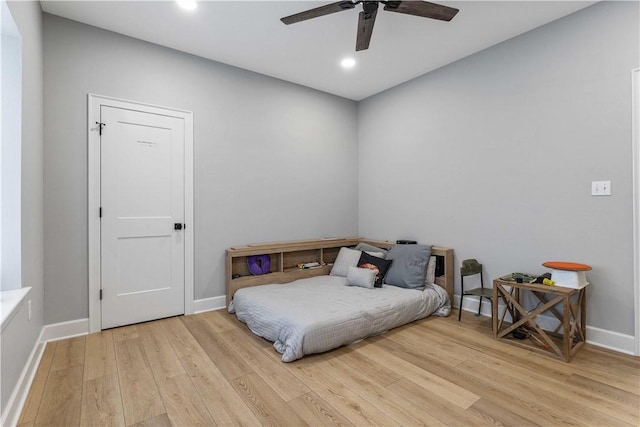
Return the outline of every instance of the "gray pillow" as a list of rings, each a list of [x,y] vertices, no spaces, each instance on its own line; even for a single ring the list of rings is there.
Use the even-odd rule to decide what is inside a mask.
[[[412,289],[424,289],[427,266],[431,253],[432,245],[414,245],[397,245],[392,247],[387,256],[387,260],[394,260],[385,277],[385,284]]]
[[[375,253],[382,253],[383,255],[379,257],[385,259],[387,258],[388,251],[382,248],[381,248],[365,243],[362,242],[357,244],[355,248],[356,250],[369,252],[370,254]],[[373,255],[376,256],[378,255]]]

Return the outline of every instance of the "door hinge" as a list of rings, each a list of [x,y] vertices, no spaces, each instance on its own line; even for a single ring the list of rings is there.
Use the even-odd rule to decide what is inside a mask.
[[[100,207],[99,210],[99,216],[101,219],[102,215],[102,207]]]
[[[101,301],[103,298],[102,288],[101,290],[100,288],[99,297]]]
[[[98,125],[99,135],[102,135],[102,131],[104,126],[106,126],[106,124],[101,122],[96,121],[95,123]]]

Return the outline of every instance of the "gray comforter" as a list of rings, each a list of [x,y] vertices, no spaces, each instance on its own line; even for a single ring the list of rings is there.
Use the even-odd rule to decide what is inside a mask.
[[[385,285],[381,288],[369,289],[345,285],[346,278],[333,276],[319,276],[300,280],[294,283],[257,286],[238,290],[228,308],[230,313],[236,313],[239,320],[247,324],[252,332],[273,342],[276,350],[281,353],[283,362],[289,362],[310,354],[327,351],[363,338],[379,334],[391,329],[431,315],[446,316],[450,313],[450,301],[445,290],[435,285],[428,286],[424,291],[406,289]]]

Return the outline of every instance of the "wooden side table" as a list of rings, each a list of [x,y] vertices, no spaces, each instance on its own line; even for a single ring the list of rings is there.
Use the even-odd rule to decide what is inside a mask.
[[[533,335],[535,340],[525,339],[510,339],[509,342],[531,350],[556,356],[565,361],[569,362],[586,341],[586,300],[585,287],[577,289],[558,286],[549,286],[532,283],[520,283],[495,279],[493,283],[493,330],[495,339],[505,338],[520,326],[527,326]],[[551,313],[561,322],[554,331],[543,330],[536,321],[536,317],[547,312]],[[529,312],[521,306],[521,291],[529,291],[540,301],[540,305]],[[501,298],[505,302],[499,317],[498,315],[498,303]],[[507,311],[512,316],[512,324],[505,323],[505,318]],[[555,308],[557,304],[562,304],[562,314]]]

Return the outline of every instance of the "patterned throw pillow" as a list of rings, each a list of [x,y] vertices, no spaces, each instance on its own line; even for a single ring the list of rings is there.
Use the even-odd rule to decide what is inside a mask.
[[[358,268],[368,268],[376,271],[376,276],[375,287],[382,287],[384,277],[392,262],[392,261],[370,255],[363,251],[357,264]]]

